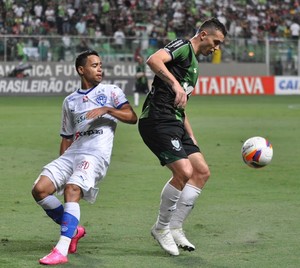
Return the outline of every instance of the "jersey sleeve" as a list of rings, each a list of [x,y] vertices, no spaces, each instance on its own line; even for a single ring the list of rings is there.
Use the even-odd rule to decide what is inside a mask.
[[[177,39],[173,41],[172,41],[163,48],[171,55],[173,61],[183,61],[187,56],[187,51],[188,41],[186,40],[181,39]]]
[[[74,127],[72,119],[72,115],[68,106],[68,103],[67,98],[66,98],[63,103],[62,108],[61,128],[60,132],[60,136],[64,137],[65,138],[72,138],[74,134]]]
[[[121,88],[118,87],[114,85],[111,91],[111,95],[112,103],[115,109],[120,109],[124,104],[129,103],[124,93]]]

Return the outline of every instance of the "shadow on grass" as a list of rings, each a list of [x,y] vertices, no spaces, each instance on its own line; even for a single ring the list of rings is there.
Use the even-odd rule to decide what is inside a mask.
[[[106,267],[134,267],[145,268],[149,267],[153,268],[170,267],[191,267],[226,268],[225,266],[219,266],[211,265],[194,252],[189,252],[181,251],[181,256],[171,256],[160,249],[158,245],[156,250],[150,243],[149,248],[142,247],[138,245],[128,244],[121,246],[117,244],[113,246],[109,243],[93,242],[91,243],[82,241],[78,249],[78,253],[69,255],[69,263],[63,265],[63,267],[87,267],[91,268]],[[38,259],[49,253],[50,249],[55,245],[55,241],[31,240],[17,240],[1,239],[1,256],[3,267],[41,267],[38,263]]]

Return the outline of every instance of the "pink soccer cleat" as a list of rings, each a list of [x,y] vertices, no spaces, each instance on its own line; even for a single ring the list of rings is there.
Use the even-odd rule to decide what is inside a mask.
[[[66,263],[68,262],[68,258],[60,253],[55,247],[50,253],[51,254],[46,255],[46,256],[39,260],[39,263],[45,265],[54,265]]]
[[[85,236],[86,232],[84,227],[82,226],[78,226],[77,229],[77,233],[71,240],[71,242],[69,248],[68,253],[72,254],[76,252],[77,250],[77,246],[79,239],[80,239]]]

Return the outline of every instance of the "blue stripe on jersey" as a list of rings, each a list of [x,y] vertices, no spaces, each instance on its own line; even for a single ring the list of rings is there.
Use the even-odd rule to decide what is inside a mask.
[[[125,104],[129,104],[129,102],[127,101],[117,106],[116,108],[119,109]]]
[[[77,92],[79,94],[84,94],[85,95],[89,93],[97,86],[99,85],[97,85],[87,90],[85,89],[86,90],[80,89],[78,89]]]
[[[66,135],[60,134],[61,137],[68,139],[71,139],[75,136],[73,135]]]

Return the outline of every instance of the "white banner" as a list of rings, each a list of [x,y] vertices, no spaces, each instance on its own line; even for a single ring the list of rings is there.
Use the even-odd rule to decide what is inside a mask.
[[[300,77],[294,76],[276,76],[275,79],[275,94],[278,95],[300,95]]]
[[[0,64],[0,95],[12,95],[16,94],[21,95],[66,95],[81,87],[80,79],[75,69],[74,64],[66,63],[37,63],[15,64],[11,63],[9,64]],[[109,84],[113,84],[118,86],[128,95],[133,94],[135,81],[135,64],[116,64],[109,66],[103,66],[104,78],[102,83]],[[148,69],[149,75],[152,73]]]

